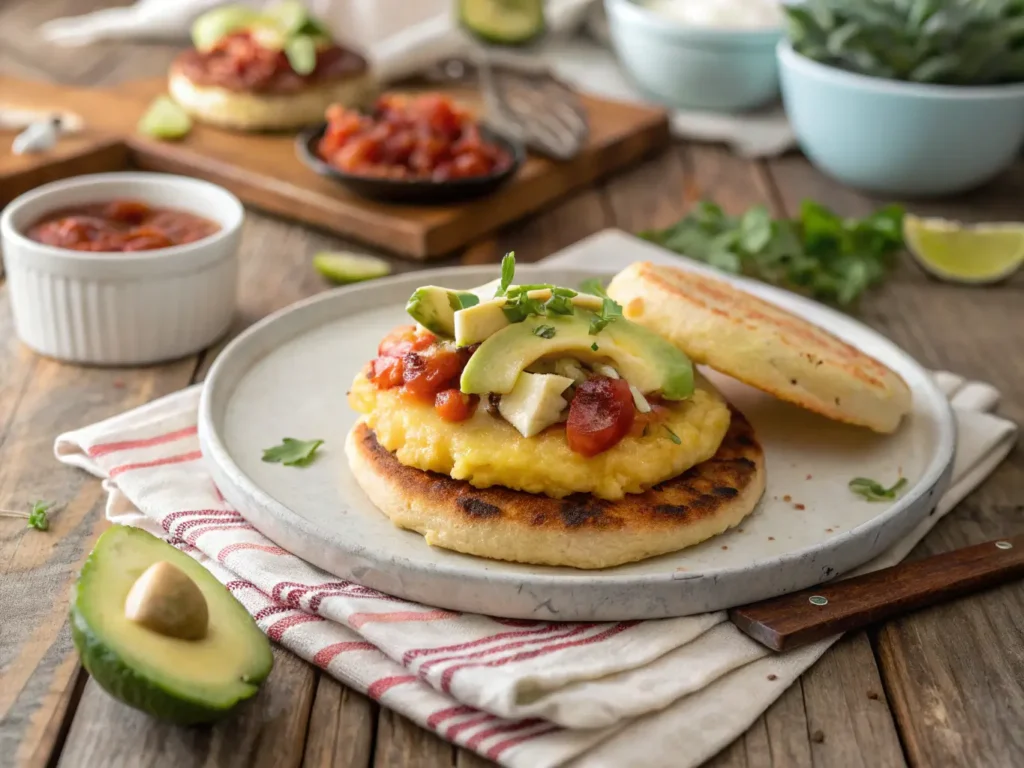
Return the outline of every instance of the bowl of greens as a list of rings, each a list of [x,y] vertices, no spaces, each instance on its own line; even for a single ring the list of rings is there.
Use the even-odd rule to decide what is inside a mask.
[[[960,192],[983,184],[1011,165],[1024,143],[1024,0],[809,0],[785,7],[789,36],[776,48],[785,109],[804,153],[822,170],[842,182],[870,192],[911,196],[930,196]]]

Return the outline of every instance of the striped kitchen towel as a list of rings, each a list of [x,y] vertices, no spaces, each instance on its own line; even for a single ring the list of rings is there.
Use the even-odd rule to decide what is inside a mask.
[[[57,459],[100,476],[108,492],[107,517],[114,523],[144,528],[192,555],[228,587],[272,639],[345,683],[451,741],[512,768],[631,766],[684,768],[700,764],[741,734],[778,696],[834,642],[834,638],[787,654],[772,654],[737,631],[721,612],[677,619],[599,623],[566,623],[511,620],[459,613],[409,602],[333,576],[306,563],[265,538],[224,501],[204,467],[196,432],[199,387],[193,387],[111,419],[58,437],[55,448]],[[869,566],[884,567],[900,560],[932,525],[990,473],[1012,448],[1017,427],[989,413],[999,398],[993,387],[938,373],[937,380],[950,397],[960,426],[953,482],[934,514],[904,541]]]

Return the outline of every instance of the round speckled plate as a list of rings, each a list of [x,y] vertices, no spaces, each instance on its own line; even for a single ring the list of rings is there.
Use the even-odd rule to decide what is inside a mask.
[[[417,534],[395,528],[365,497],[349,472],[343,449],[344,438],[355,419],[344,394],[387,330],[405,320],[404,303],[413,289],[424,283],[466,288],[494,279],[495,267],[472,267],[408,274],[323,294],[265,319],[232,342],[214,364],[203,394],[198,427],[204,455],[223,494],[263,533],[285,548],[334,574],[401,597],[446,608],[517,618],[569,620],[615,620],[677,616],[725,608],[800,589],[849,570],[878,555],[929,513],[948,482],[955,441],[954,422],[947,402],[924,369],[894,345],[861,324],[817,304],[766,286],[743,284],[755,292],[815,322],[895,368],[914,390],[914,410],[897,434],[888,437],[825,420],[713,373],[708,376],[750,418],[766,451],[768,488],[756,511],[736,529],[688,550],[602,571],[509,564],[432,548]],[[659,249],[614,231],[591,238],[571,249],[573,263],[616,267],[627,261],[663,257]],[[286,437],[325,439],[318,461],[303,469],[261,462],[261,451]],[[891,483],[902,473],[910,482],[896,502],[870,503],[849,492],[847,482],[856,475]],[[553,266],[520,268],[519,279],[575,285],[596,270]]]

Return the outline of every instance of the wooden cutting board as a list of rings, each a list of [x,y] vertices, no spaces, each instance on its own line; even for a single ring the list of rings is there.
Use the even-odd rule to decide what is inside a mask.
[[[161,142],[136,134],[135,125],[151,99],[166,89],[164,79],[131,82],[110,90],[85,89],[0,77],[0,105],[36,108],[60,108],[80,113],[89,127],[83,134],[63,140],[51,152],[29,156],[0,155],[0,206],[39,184],[73,175],[134,167],[204,178],[228,188],[252,206],[365,242],[413,259],[427,259],[449,253],[510,222],[542,208],[572,190],[586,186],[669,143],[667,116],[659,109],[584,97],[592,129],[588,146],[570,162],[555,162],[531,155],[516,177],[493,195],[466,203],[429,207],[375,203],[350,194],[339,185],[314,173],[297,159],[292,135],[238,133],[199,125],[181,142]],[[470,104],[477,101],[476,93],[452,88],[451,95]]]

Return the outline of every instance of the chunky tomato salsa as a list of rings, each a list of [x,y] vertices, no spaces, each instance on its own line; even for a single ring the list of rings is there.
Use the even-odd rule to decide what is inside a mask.
[[[52,212],[30,227],[26,235],[34,241],[57,247],[83,251],[106,252],[123,252],[159,249],[193,242],[207,237],[221,229],[217,223],[188,212],[166,208],[153,208],[142,202],[133,200],[115,200],[110,202],[85,204]]]
[[[438,181],[491,175],[508,169],[513,161],[510,153],[500,146],[482,138],[478,124],[470,114],[443,94],[426,94],[413,96],[386,94],[379,98],[372,114],[368,115],[336,105],[327,111],[327,127],[318,149],[323,160],[343,171],[359,175],[403,179],[427,179]]]
[[[459,384],[463,369],[479,345],[460,348],[414,325],[397,327],[379,345],[377,358],[368,363],[366,376],[379,389],[399,388],[403,395],[419,402],[431,403],[440,417],[451,422],[464,421],[472,416],[479,404],[480,397],[461,393]],[[637,413],[628,383],[601,375],[593,375],[573,387],[566,395],[569,400],[568,419],[564,426],[569,447],[575,452],[585,456],[594,456],[614,446],[628,435],[641,436],[652,426],[665,420],[668,410],[654,398],[649,413]],[[496,405],[489,402],[486,409],[496,417]],[[548,429],[562,429],[561,424]]]

